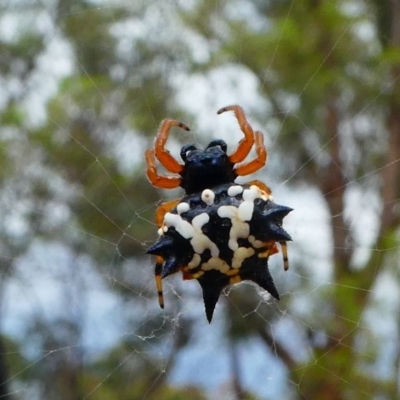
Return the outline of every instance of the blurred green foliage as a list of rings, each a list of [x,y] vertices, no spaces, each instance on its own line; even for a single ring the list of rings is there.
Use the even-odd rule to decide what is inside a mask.
[[[229,386],[237,399],[257,398],[243,387],[242,360],[235,355],[238,348],[256,339],[265,346],[265,352],[281,362],[287,370],[286,394],[294,399],[395,399],[399,395],[395,380],[399,356],[388,362],[391,375],[379,377],[376,361],[384,352],[370,331],[363,329],[365,315],[377,309],[372,298],[378,280],[386,273],[392,273],[398,288],[399,280],[392,258],[398,247],[398,199],[400,195],[400,113],[400,38],[396,37],[400,11],[388,1],[264,1],[238,2],[199,0],[190,4],[154,2],[94,2],[61,0],[48,3],[1,3],[1,13],[13,19],[16,33],[0,39],[0,77],[4,91],[0,100],[0,148],[2,221],[0,225],[0,246],[2,250],[0,306],[6,302],[6,289],[20,278],[19,264],[40,239],[49,245],[57,242],[68,249],[74,260],[86,257],[112,293],[121,299],[126,330],[118,345],[98,358],[86,356],[82,337],[86,321],[85,284],[76,281],[64,290],[79,291],[79,304],[65,304],[71,316],[60,319],[47,317],[33,294],[31,302],[37,304],[31,320],[27,322],[23,340],[1,337],[0,365],[4,365],[0,398],[26,399],[32,392],[45,399],[206,399],[205,390],[189,382],[185,387],[175,387],[168,381],[181,353],[196,344],[196,319],[184,313],[186,302],[180,300],[180,288],[173,292],[175,308],[157,316],[148,304],[156,303],[154,285],[143,256],[148,244],[154,240],[157,228],[153,222],[156,205],[167,196],[151,187],[144,174],[143,148],[151,146],[158,125],[164,117],[197,120],[178,100],[187,78],[200,75],[207,78],[214,71],[233,65],[254,76],[258,83],[258,94],[270,110],[255,113],[260,124],[276,123],[273,152],[281,167],[274,171],[276,179],[285,179],[296,188],[311,188],[319,194],[328,213],[331,242],[332,285],[327,291],[312,287],[313,279],[297,280],[285,293],[308,293],[309,314],[296,316],[296,296],[282,295],[279,313],[250,286],[231,291],[221,327],[221,347],[210,358],[210,363],[227,348],[232,376]],[[356,234],[352,219],[347,217],[352,183],[366,196],[378,198],[383,211],[376,214],[378,236],[362,266],[354,266]],[[49,81],[57,83],[46,99],[46,78],[39,79],[46,58],[58,66],[51,53],[56,43],[66,49],[71,68]],[[274,331],[288,319],[295,328],[291,334],[307,356],[301,357]],[[128,137],[133,144],[129,148],[129,172],[117,148]],[[311,278],[306,258],[291,265],[300,274]],[[194,47],[204,45],[209,56],[200,59],[193,56]],[[35,111],[45,97],[45,117],[35,122]],[[17,233],[12,231],[12,221],[20,227]],[[391,322],[399,326],[398,314]]]

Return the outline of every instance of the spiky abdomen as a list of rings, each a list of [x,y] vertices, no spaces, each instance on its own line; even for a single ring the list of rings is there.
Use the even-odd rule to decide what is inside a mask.
[[[268,269],[268,257],[278,251],[274,242],[292,240],[281,226],[282,220],[292,209],[273,203],[271,196],[255,185],[225,184],[184,197],[176,207],[165,215],[163,223],[159,230],[159,239],[147,252],[163,257],[162,278],[181,270],[185,279],[197,279],[202,287],[207,317],[210,322],[217,301],[222,290],[225,286],[247,280],[255,282],[278,300],[279,296]]]

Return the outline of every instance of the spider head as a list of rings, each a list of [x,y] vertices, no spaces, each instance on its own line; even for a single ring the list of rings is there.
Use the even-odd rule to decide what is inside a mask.
[[[224,183],[233,182],[237,175],[233,171],[233,165],[230,161],[226,152],[227,146],[223,140],[212,140],[204,150],[199,149],[193,144],[186,145],[182,147],[180,155],[185,164],[185,168],[181,174],[182,180],[182,186],[188,195],[189,194]]]

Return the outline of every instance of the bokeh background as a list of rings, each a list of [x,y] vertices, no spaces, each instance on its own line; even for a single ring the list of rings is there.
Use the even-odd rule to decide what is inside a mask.
[[[373,399],[400,399],[399,227],[400,223],[400,0],[192,0],[188,1],[94,0],[0,0],[0,398],[9,400],[242,399],[306,400]],[[232,151],[242,135],[232,114],[215,115],[219,107],[240,103],[254,128],[264,132],[269,154],[268,165],[254,176],[270,184],[277,202],[295,209],[284,221],[294,240],[289,246],[290,270],[284,273],[280,254],[270,258],[270,270],[281,296],[279,303],[251,284],[243,283],[223,292],[210,326],[206,320],[198,282],[183,282],[178,275],[164,280],[166,309],[159,310],[153,276],[153,260],[144,253],[156,237],[155,210],[161,202],[183,194],[178,190],[166,191],[154,189],[145,178],[144,150],[151,146],[161,120],[168,117],[184,121],[192,131],[173,130],[167,147],[177,157],[182,143],[206,144],[212,138],[224,138]]]

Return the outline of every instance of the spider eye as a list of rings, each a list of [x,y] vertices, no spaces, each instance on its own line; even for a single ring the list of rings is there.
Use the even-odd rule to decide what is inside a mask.
[[[183,146],[181,150],[180,155],[183,161],[185,162],[190,153],[194,150],[197,150],[196,146],[194,144],[191,144]]]
[[[227,150],[227,144],[222,140],[212,140],[207,147],[207,149],[214,147],[217,147],[220,148],[225,154]]]

